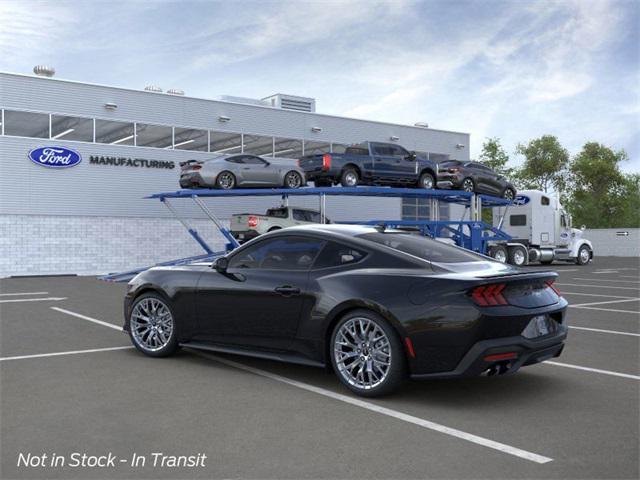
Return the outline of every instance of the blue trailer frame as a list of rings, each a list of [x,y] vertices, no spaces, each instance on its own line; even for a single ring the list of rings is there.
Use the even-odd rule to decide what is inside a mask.
[[[184,226],[188,232],[205,251],[205,255],[180,259],[162,263],[161,265],[173,265],[189,263],[191,261],[210,261],[226,252],[215,252],[189,223],[181,217],[171,203],[173,199],[191,199],[216,226],[227,242],[226,253],[239,246],[238,242],[201,199],[206,198],[216,198],[270,196],[280,196],[285,203],[290,196],[318,196],[320,200],[320,209],[323,214],[326,206],[326,196],[348,196],[394,198],[412,198],[431,199],[432,220],[423,221],[395,220],[372,220],[364,222],[339,222],[344,223],[375,225],[383,224],[388,227],[404,228],[411,227],[432,238],[446,236],[454,241],[456,245],[483,254],[487,252],[488,243],[492,241],[507,241],[512,238],[499,228],[487,224],[481,220],[482,207],[509,206],[511,202],[502,198],[462,191],[359,186],[361,187],[330,187],[290,189],[281,188],[265,189],[235,189],[231,190],[197,189],[157,193],[144,198],[160,200]],[[469,220],[439,220],[439,202],[462,205],[469,209]],[[102,279],[119,281],[133,276],[149,267],[118,274],[107,275]]]

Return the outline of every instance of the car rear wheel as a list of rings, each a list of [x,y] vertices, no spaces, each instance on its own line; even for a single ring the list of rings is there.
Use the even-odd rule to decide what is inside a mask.
[[[167,300],[155,293],[146,293],[136,299],[132,307],[129,319],[129,335],[135,347],[144,354],[155,357],[162,357],[174,354],[178,347],[175,318]]]
[[[372,397],[384,395],[392,392],[398,388],[406,378],[406,360],[404,350],[398,336],[388,322],[374,312],[366,310],[355,310],[347,315],[338,322],[334,329],[331,340],[331,350],[330,354],[334,370],[340,381],[353,392],[362,396]]]
[[[513,200],[515,197],[515,193],[513,189],[509,188],[507,188],[503,193],[503,198],[507,200]]]
[[[343,187],[354,187],[358,185],[359,181],[359,176],[356,170],[352,168],[346,168],[342,173],[340,182]]]
[[[236,179],[233,173],[226,171],[222,171],[218,176],[216,180],[216,186],[221,189],[233,189],[236,185]]]
[[[463,191],[470,192],[474,192],[475,190],[475,185],[473,179],[469,178],[465,178],[462,183],[461,188]]]
[[[303,183],[302,176],[298,172],[294,171],[289,171],[285,176],[284,186],[287,188],[296,189],[301,187]]]
[[[428,189],[433,189],[435,186],[435,180],[433,175],[429,173],[423,173],[420,177],[419,182],[418,184],[419,188]]]

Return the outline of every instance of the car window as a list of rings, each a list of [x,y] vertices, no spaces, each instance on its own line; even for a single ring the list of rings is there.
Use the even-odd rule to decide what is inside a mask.
[[[259,157],[253,156],[244,156],[243,159],[243,163],[248,164],[261,165],[265,165],[266,163],[267,162]]]
[[[550,199],[548,197],[544,196],[542,196],[541,199],[541,205],[545,206],[550,205]]]
[[[321,217],[319,213],[318,212],[308,211],[306,213],[307,215],[308,221],[316,223],[320,223],[321,221]]]
[[[356,237],[369,241],[430,261],[445,263],[456,263],[480,261],[485,260],[483,256],[419,235],[407,233],[385,232],[379,232],[359,235]]]
[[[240,251],[230,259],[229,269],[267,269],[290,270],[306,270],[310,268],[324,244],[322,240],[303,237],[283,236],[273,239],[265,240]]]
[[[300,221],[309,221],[306,214],[306,211],[297,209],[292,210],[293,219],[295,220]]]
[[[374,155],[388,156],[393,155],[393,150],[390,146],[382,144],[372,144],[372,148]]]
[[[232,156],[234,157],[229,157],[224,160],[227,162],[232,163],[236,163],[240,164],[244,163],[243,158],[242,156]]]
[[[333,267],[345,265],[358,262],[366,256],[366,252],[361,251],[352,247],[329,241],[325,246],[316,260],[313,266],[314,269]]]
[[[282,218],[286,218],[288,217],[287,208],[273,208],[267,210],[266,215],[272,217]]]

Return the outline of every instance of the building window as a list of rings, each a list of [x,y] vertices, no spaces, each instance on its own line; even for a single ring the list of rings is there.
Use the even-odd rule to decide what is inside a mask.
[[[136,145],[140,147],[171,148],[173,144],[173,131],[172,127],[137,123],[136,126]]]
[[[304,140],[304,155],[311,155],[327,153],[331,152],[331,144],[327,142],[320,142],[308,141]]]
[[[95,141],[98,143],[125,145],[134,145],[134,124],[132,123],[116,121],[95,119]]]
[[[202,130],[183,128],[176,127],[174,130],[174,149],[198,151],[208,151],[208,133],[206,130]]]
[[[267,156],[273,156],[273,137],[262,136],[256,135],[244,135],[244,153],[249,153],[254,155]]]
[[[93,119],[59,115],[52,115],[51,120],[51,139],[56,139],[89,142],[93,142]]]
[[[274,154],[275,157],[297,159],[302,157],[302,141],[294,139],[280,138],[274,138],[274,143],[275,147]]]
[[[11,136],[20,136],[38,138],[49,138],[49,114],[4,110],[4,134]]]
[[[224,132],[220,132],[210,131],[210,152],[222,154],[229,154],[242,153],[242,135],[240,134]]]

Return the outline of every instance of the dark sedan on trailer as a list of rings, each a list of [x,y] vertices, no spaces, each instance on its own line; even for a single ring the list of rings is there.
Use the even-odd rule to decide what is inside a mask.
[[[371,227],[339,225],[318,225],[288,228],[261,236],[211,264],[151,268],[131,280],[125,299],[125,329],[137,349],[150,356],[167,356],[182,346],[332,368],[342,383],[358,395],[375,396],[394,391],[407,376],[419,379],[512,373],[523,367],[560,355],[567,335],[565,316],[567,304],[553,285],[556,272],[530,272],[491,260],[484,256],[408,232]]]
[[[513,184],[507,180],[505,176],[501,175],[482,163],[470,161],[446,160],[438,164],[438,188],[455,189],[503,197],[509,200],[513,200],[516,194],[516,190]]]

